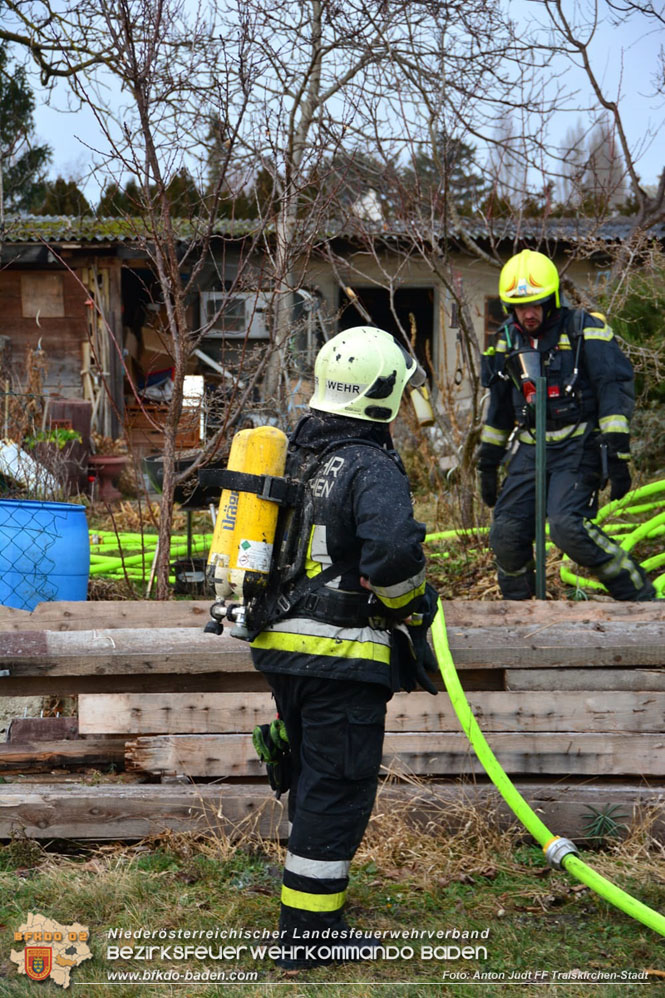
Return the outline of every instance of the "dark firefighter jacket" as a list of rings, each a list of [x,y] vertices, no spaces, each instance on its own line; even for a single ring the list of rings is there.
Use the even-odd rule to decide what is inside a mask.
[[[261,671],[370,682],[391,686],[389,616],[398,620],[409,616],[425,590],[425,560],[421,545],[425,532],[424,525],[414,520],[408,479],[392,446],[388,429],[380,424],[314,412],[301,420],[290,439],[286,474],[294,474],[307,456],[323,455],[308,483],[311,508],[306,555],[302,572],[311,579],[335,563],[343,569],[341,577],[332,577],[320,588],[325,597],[333,591],[332,601],[340,600],[351,608],[347,618],[337,612],[334,623],[295,606],[289,616],[264,629],[251,644],[254,664]],[[359,619],[353,605],[366,607],[369,599],[375,603],[370,619]],[[368,578],[374,596],[360,585],[360,576]]]
[[[495,348],[491,348],[483,357],[483,385],[490,388],[489,406],[480,442],[504,449],[516,424],[519,442],[535,445],[534,422],[534,406],[527,405],[524,393],[510,376],[512,354],[524,347],[535,347],[540,355],[541,373],[547,380],[547,412],[546,437],[548,446],[558,447],[572,438],[587,437],[598,429],[603,434],[621,434],[621,440],[629,431],[629,422],[634,406],[634,386],[632,366],[619,347],[612,331],[603,318],[582,311],[561,307],[541,336],[533,342],[511,318],[499,331]],[[580,370],[575,375],[576,359]],[[572,391],[565,390],[572,381]]]

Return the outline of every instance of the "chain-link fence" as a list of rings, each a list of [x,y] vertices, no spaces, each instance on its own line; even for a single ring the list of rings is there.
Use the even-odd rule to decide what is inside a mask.
[[[56,600],[86,600],[90,558],[87,521],[84,506],[66,503],[0,499],[0,604],[20,609],[31,610],[40,602]]]

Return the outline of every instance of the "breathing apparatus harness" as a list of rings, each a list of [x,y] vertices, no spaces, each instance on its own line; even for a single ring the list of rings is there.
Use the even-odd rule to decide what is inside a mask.
[[[496,369],[496,377],[504,381],[510,381],[524,399],[524,404],[520,413],[519,425],[526,430],[535,443],[535,403],[537,379],[541,376],[543,366],[548,367],[557,351],[556,343],[547,353],[521,342],[512,320],[508,320],[498,332],[504,334],[508,351],[503,369]],[[563,385],[548,385],[547,391],[548,419],[548,429],[556,429],[565,425],[571,425],[569,432],[557,443],[564,443],[574,435],[583,419],[583,406],[581,393],[577,384],[579,376],[584,319],[582,310],[573,310],[570,315],[566,331],[575,352],[572,372]]]
[[[349,627],[366,626],[370,620],[382,618],[382,626],[387,626],[385,609],[381,607],[373,593],[337,592],[324,586],[353,567],[353,559],[335,562],[311,578],[305,575],[305,563],[313,519],[313,499],[310,485],[331,454],[349,445],[363,445],[379,450],[399,462],[397,455],[371,440],[351,438],[332,442],[319,451],[304,448],[295,475],[286,476],[260,475],[228,470],[200,471],[200,483],[240,493],[249,493],[279,506],[272,560],[265,584],[255,588],[247,579],[243,585],[243,604],[217,600],[209,609],[212,619],[206,626],[206,631],[222,634],[224,617],[233,622],[232,636],[251,642],[266,627],[297,613],[335,625]]]

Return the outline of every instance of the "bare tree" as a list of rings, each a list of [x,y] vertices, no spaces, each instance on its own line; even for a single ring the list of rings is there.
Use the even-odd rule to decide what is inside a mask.
[[[444,353],[449,347],[456,356],[431,371],[439,389],[437,416],[439,430],[466,483],[472,471],[474,449],[481,423],[480,344],[464,285],[455,262],[460,250],[498,269],[500,264],[499,245],[509,218],[492,217],[488,183],[478,183],[469,198],[460,196],[458,154],[465,148],[464,170],[473,173],[473,143],[481,147],[483,158],[492,153],[495,163],[508,163],[502,194],[517,204],[523,199],[526,174],[539,162],[544,118],[556,107],[559,92],[545,99],[537,75],[545,71],[550,53],[533,54],[526,39],[519,38],[497,2],[478,0],[471,3],[427,4],[427,18],[407,18],[409,46],[398,46],[382,35],[389,56],[380,64],[381,77],[362,95],[361,120],[370,120],[372,131],[364,136],[385,165],[400,163],[399,169],[386,170],[381,195],[385,209],[382,224],[347,212],[342,218],[366,251],[350,260],[328,243],[327,251],[343,287],[353,272],[358,283],[376,283],[388,292],[394,322],[408,344],[415,331],[399,318],[394,300],[411,264],[429,272],[432,284],[441,289],[438,328],[454,329],[454,344],[443,334],[438,341]],[[418,330],[422,337],[432,330]]]
[[[567,129],[560,150],[562,162],[562,175],[557,184],[559,202],[563,204],[573,204],[578,198],[578,194],[585,171],[585,149],[587,137],[587,130],[579,117],[575,124]]]
[[[425,17],[427,4],[410,4],[405,0],[389,3],[379,0],[350,0],[343,4],[330,0],[277,0],[269,5],[260,0],[243,0],[242,7],[249,11],[256,27],[255,43],[265,61],[264,74],[257,82],[252,109],[252,131],[243,135],[249,153],[271,173],[277,198],[269,249],[275,293],[273,315],[275,349],[269,362],[264,392],[280,408],[280,373],[286,370],[286,358],[294,305],[293,293],[302,283],[309,253],[330,207],[330,186],[325,183],[331,160],[352,135],[363,132],[362,97],[367,88],[375,92],[371,74],[385,61],[391,43],[408,41],[402,22],[415,17],[408,10],[415,8],[419,18]]]
[[[650,193],[645,190],[639,174],[639,157],[647,142],[654,140],[655,135],[641,135],[634,142],[630,142],[627,120],[630,115],[630,102],[633,96],[622,93],[620,79],[610,92],[603,84],[600,68],[595,65],[591,52],[591,43],[599,23],[601,9],[595,4],[590,13],[585,8],[575,22],[567,12],[561,0],[543,0],[542,5],[548,16],[552,49],[583,69],[593,93],[599,121],[605,121],[604,132],[618,148],[612,151],[611,158],[616,164],[620,155],[625,165],[626,177],[636,208],[632,221],[631,237],[625,240],[614,264],[615,273],[620,273],[649,228],[665,218],[665,164],[661,172],[655,191]],[[640,3],[605,0],[604,13],[612,17],[615,26],[620,27],[635,19],[646,33],[662,26],[664,19],[663,10],[650,2]],[[658,66],[653,68],[653,85],[656,92],[662,92],[663,74],[662,49]]]
[[[624,249],[616,267],[638,259],[634,251],[647,227],[662,216],[662,186],[654,197],[635,192],[638,148],[629,147],[618,100],[609,100],[600,87],[589,49],[595,23],[570,24],[560,3],[546,1],[530,4],[534,18],[514,24],[502,6],[491,2],[428,4],[428,19],[409,25],[409,51],[383,40],[390,54],[381,64],[381,80],[364,92],[362,120],[372,120],[372,132],[364,138],[384,164],[402,164],[386,174],[380,197],[384,212],[380,224],[370,217],[337,210],[366,252],[350,260],[330,243],[327,250],[343,288],[352,272],[358,283],[379,283],[393,301],[411,261],[417,260],[431,271],[433,283],[443,289],[449,319],[454,317],[466,373],[462,387],[453,383],[450,370],[441,392],[440,427],[449,449],[459,457],[461,467],[470,470],[481,413],[478,371],[479,349],[476,329],[453,256],[461,251],[498,270],[512,246],[513,253],[527,243],[551,253],[548,221],[555,210],[562,211],[553,194],[557,183],[565,186],[569,210],[579,215],[581,194],[585,187],[603,195],[596,199],[579,255],[598,252],[600,227],[618,200],[624,200],[623,176],[629,176],[638,205],[630,247]],[[445,151],[460,143],[474,142],[487,161],[486,178],[494,193],[475,200],[473,220],[466,218],[455,195],[450,162]],[[569,134],[563,148],[549,136],[552,117],[574,106],[589,117],[582,147],[579,133]],[[591,97],[585,100],[574,88],[580,84],[567,71],[568,59],[583,67],[591,84]],[[425,155],[435,166],[425,184],[419,179],[417,165]],[[648,5],[632,4],[631,16],[654,19],[657,13]]]
[[[637,209],[631,238],[617,260],[617,270],[633,259],[647,229],[665,215],[665,170],[654,194],[642,188],[638,171],[639,148],[629,144],[620,95],[605,93],[590,50],[598,17],[639,18],[649,27],[663,22],[654,5],[613,0],[572,22],[560,0],[534,0],[531,19],[514,22],[502,0],[281,0],[227,0],[205,16],[178,0],[79,0],[51,8],[48,0],[5,0],[15,22],[0,37],[23,44],[32,54],[45,80],[66,76],[78,98],[94,109],[107,140],[106,163],[119,183],[120,174],[136,176],[146,221],[135,232],[153,263],[173,340],[176,374],[165,439],[164,508],[170,508],[175,481],[174,450],[187,357],[206,328],[188,329],[185,303],[208,263],[221,208],[247,187],[244,178],[267,177],[267,196],[261,199],[253,231],[244,235],[232,274],[236,289],[257,280],[250,273],[251,249],[260,247],[266,264],[261,277],[272,297],[272,348],[263,354],[264,394],[281,417],[295,294],[305,287],[312,248],[323,246],[343,282],[360,260],[342,260],[322,233],[349,224],[372,260],[372,279],[388,290],[391,306],[410,261],[417,260],[444,290],[444,305],[459,323],[458,344],[465,364],[465,419],[460,419],[460,386],[451,386],[441,431],[468,469],[480,420],[477,332],[451,252],[459,249],[497,271],[508,247],[519,249],[526,234],[546,251],[553,185],[571,182],[570,154],[547,131],[557,110],[574,106],[594,124],[606,116],[617,146],[611,163],[622,158]],[[184,242],[167,197],[171,179],[208,144],[211,119],[216,131],[216,176]],[[504,192],[507,211],[480,186],[462,210],[455,181],[455,158],[464,146],[486,161],[486,186]],[[365,155],[377,165],[373,196],[345,196],[346,179],[334,162]],[[592,95],[584,107],[568,82],[567,59],[584,70]],[[109,107],[98,70],[111,74],[123,87],[119,107]],[[170,519],[164,518],[160,594],[165,594]],[[402,338],[410,344],[413,330],[402,322]],[[423,156],[432,164],[427,180],[422,175]],[[228,279],[223,260],[219,268],[220,287]],[[240,405],[246,396],[237,389],[233,399]]]
[[[105,0],[100,5],[81,0],[60,11],[47,3],[17,4],[9,0],[8,5],[22,31],[3,32],[28,48],[38,62],[43,80],[65,77],[75,97],[95,113],[105,144],[95,151],[99,169],[118,183],[124,175],[134,178],[138,204],[135,218],[126,220],[154,271],[173,362],[173,387],[164,422],[156,427],[163,432],[163,483],[157,568],[157,596],[164,599],[168,593],[169,553],[175,485],[214,453],[235,414],[242,410],[260,371],[233,386],[223,424],[186,471],[176,473],[176,440],[183,409],[183,387],[189,361],[217,315],[207,316],[203,324],[193,328],[188,310],[189,298],[197,291],[202,274],[216,262],[211,249],[217,233],[220,205],[229,194],[225,181],[257,68],[249,49],[254,30],[245,15],[239,16],[231,40],[218,33],[212,12],[207,17],[177,0]],[[181,173],[191,150],[200,148],[203,138],[202,105],[213,109],[224,137],[224,154],[213,189],[202,199],[188,225],[178,219],[171,195],[173,179]],[[235,243],[230,283],[222,254],[220,283],[229,301],[238,288],[250,282],[250,262],[261,231],[261,219]],[[105,99],[110,78],[122,93],[118,106]],[[226,246],[234,227],[226,227]],[[120,354],[123,344],[114,343]]]

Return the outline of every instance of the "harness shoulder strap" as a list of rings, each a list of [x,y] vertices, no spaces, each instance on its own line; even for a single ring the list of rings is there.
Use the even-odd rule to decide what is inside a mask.
[[[584,320],[585,310],[579,308],[569,310],[567,318],[565,331],[569,338],[571,344],[583,340]]]
[[[308,543],[311,524],[307,522],[307,510],[302,509],[296,523],[291,522],[286,533],[290,535],[296,534],[297,550],[285,556],[281,549],[265,592],[253,600],[248,610],[248,624],[254,636],[266,627],[283,619],[309,596],[334,579],[340,577],[354,565],[354,559],[334,562],[315,576],[302,578],[290,589],[289,583],[300,576],[304,569],[304,552]],[[298,483],[302,506],[307,505],[307,492],[309,483],[314,479],[326,459],[332,454],[348,446],[362,444],[381,451],[394,460],[403,471],[401,462],[396,452],[387,451],[379,444],[373,441],[348,439],[343,441],[334,441],[320,451],[305,457],[298,476]],[[282,536],[282,542],[289,548],[289,536]],[[288,563],[293,556],[293,564]],[[286,514],[293,512],[292,508]]]

